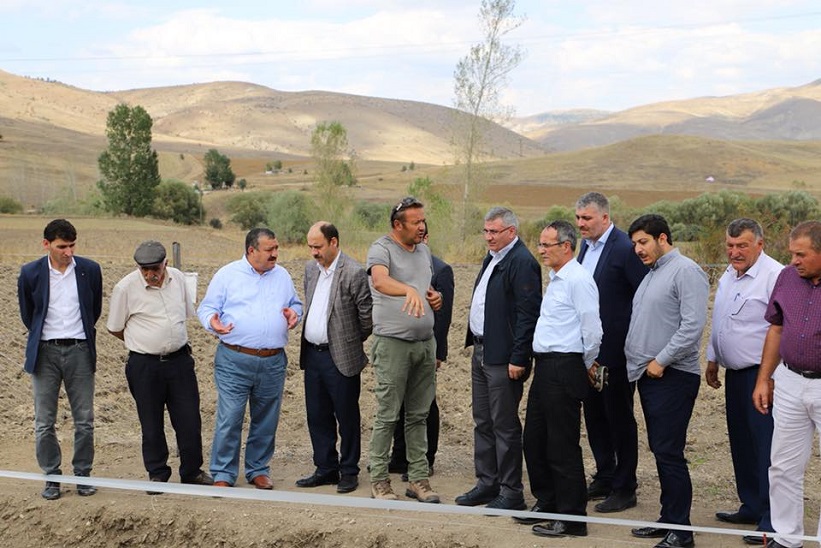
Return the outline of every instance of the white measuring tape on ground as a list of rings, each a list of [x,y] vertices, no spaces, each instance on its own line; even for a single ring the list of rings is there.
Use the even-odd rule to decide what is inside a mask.
[[[51,481],[63,484],[78,484],[125,490],[199,496],[216,498],[276,502],[297,504],[385,510],[396,510],[427,513],[519,517],[538,518],[633,528],[642,527],[658,527],[699,533],[738,536],[758,534],[751,530],[669,524],[657,522],[548,513],[494,509],[443,504],[428,504],[415,501],[390,501],[346,495],[332,495],[285,491],[219,487],[185,484],[62,475],[46,475],[23,472],[0,470],[0,478],[7,478],[42,482]],[[788,537],[793,540],[818,542],[821,538],[810,536]],[[767,537],[772,538],[773,534],[769,533]]]

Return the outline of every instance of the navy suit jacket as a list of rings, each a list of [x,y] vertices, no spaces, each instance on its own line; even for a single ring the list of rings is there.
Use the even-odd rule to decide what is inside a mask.
[[[29,332],[26,349],[26,356],[24,368],[26,372],[33,373],[36,366],[40,341],[49,303],[49,259],[47,255],[39,259],[22,266],[18,280],[18,296],[21,318]],[[92,366],[96,369],[96,330],[95,325],[101,314],[102,308],[102,276],[99,264],[89,259],[75,256],[75,271],[83,330],[92,355]]]
[[[532,359],[532,345],[535,328],[540,313],[542,281],[542,272],[539,264],[520,238],[510,251],[495,267],[488,281],[485,304],[484,333],[484,362],[490,365],[505,365],[512,364],[524,367],[530,367]],[[474,292],[492,257],[488,252],[483,262],[481,270],[474,285]],[[465,347],[473,345],[473,335],[468,321]]]
[[[614,226],[612,231],[604,246],[593,276],[599,290],[600,306],[600,315],[603,331],[603,337],[597,362],[601,365],[613,368],[624,368],[626,364],[624,345],[631,318],[633,297],[637,288],[649,270],[635,254],[631,240],[625,233]],[[577,261],[581,263],[588,248],[587,242],[583,239]]]
[[[437,347],[436,360],[446,361],[448,354],[448,343],[447,339],[451,323],[455,289],[454,274],[451,266],[437,257],[432,255],[433,274],[431,281],[431,287],[442,294],[442,305],[440,309],[434,312],[434,335]]]

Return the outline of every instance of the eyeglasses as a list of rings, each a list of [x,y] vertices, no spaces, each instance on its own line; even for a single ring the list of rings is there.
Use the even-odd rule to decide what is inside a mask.
[[[513,225],[510,225],[499,230],[491,229],[483,229],[483,233],[486,235],[494,236],[494,237],[509,229],[513,227]]]
[[[548,249],[552,247],[561,245],[568,242],[543,243],[541,242],[537,244],[538,248],[543,249]]]

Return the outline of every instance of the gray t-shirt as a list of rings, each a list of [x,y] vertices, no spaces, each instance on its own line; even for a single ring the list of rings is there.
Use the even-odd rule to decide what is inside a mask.
[[[369,282],[373,299],[373,333],[377,335],[391,337],[409,341],[424,341],[433,337],[434,314],[425,297],[427,290],[430,286],[432,275],[432,262],[430,250],[425,244],[418,244],[412,252],[402,247],[389,236],[383,236],[374,242],[369,249],[366,268],[369,275]],[[401,310],[405,302],[405,296],[388,296],[374,289],[370,275],[372,267],[377,265],[385,266],[393,279],[414,287],[424,302],[424,315],[417,318]]]

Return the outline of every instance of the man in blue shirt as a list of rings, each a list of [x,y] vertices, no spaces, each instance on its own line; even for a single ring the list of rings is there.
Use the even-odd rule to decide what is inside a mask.
[[[288,340],[288,331],[296,326],[302,314],[302,304],[297,295],[290,274],[282,267],[276,265],[279,246],[274,232],[266,228],[254,228],[246,236],[244,257],[223,267],[214,275],[197,313],[202,325],[221,339],[215,354],[215,379],[218,395],[217,410],[210,469],[216,487],[233,487],[238,475],[241,434],[246,405],[250,406],[250,421],[245,452],[245,479],[259,489],[272,489],[269,462],[273,455],[287,364],[284,348]]]

